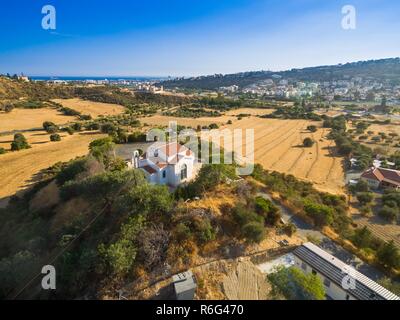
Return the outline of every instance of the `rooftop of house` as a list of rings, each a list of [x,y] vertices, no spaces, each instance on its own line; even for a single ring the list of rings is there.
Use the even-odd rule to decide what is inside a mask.
[[[347,270],[349,275],[354,278],[355,282],[354,289],[352,288],[346,290],[349,294],[360,300],[400,300],[399,297],[372,280],[337,258],[333,256],[317,246],[309,242],[308,242],[295,249],[293,254],[306,263],[319,273],[323,275],[331,281],[342,287],[342,281],[345,275],[344,270]]]
[[[400,171],[391,169],[379,168],[371,168],[367,170],[360,176],[363,178],[375,180],[382,182],[383,181],[398,185],[400,186]]]
[[[181,154],[185,153],[185,155],[190,156],[193,152],[186,147],[176,142],[172,142],[168,143],[164,142],[155,142],[151,147],[154,151],[158,151],[161,152],[168,157],[175,156],[173,155]]]

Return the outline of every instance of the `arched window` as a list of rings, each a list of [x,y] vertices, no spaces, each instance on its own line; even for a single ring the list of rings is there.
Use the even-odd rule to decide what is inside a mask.
[[[183,165],[181,168],[181,180],[183,180],[187,178],[187,166],[188,165],[184,164]]]

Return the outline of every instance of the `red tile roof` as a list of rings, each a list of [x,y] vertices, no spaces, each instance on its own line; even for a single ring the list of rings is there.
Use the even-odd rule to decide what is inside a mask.
[[[159,162],[155,164],[161,169],[167,166],[168,164],[164,162]]]
[[[139,167],[142,169],[143,169],[150,174],[152,174],[156,173],[156,170],[150,166],[146,165],[148,166]]]
[[[383,181],[392,184],[399,186],[400,186],[400,171],[388,169],[380,168],[372,168],[367,170],[360,176],[363,178],[374,180],[381,182]]]
[[[175,142],[173,142],[164,145],[158,149],[161,151],[169,157],[177,154],[178,153],[190,151],[188,148]]]

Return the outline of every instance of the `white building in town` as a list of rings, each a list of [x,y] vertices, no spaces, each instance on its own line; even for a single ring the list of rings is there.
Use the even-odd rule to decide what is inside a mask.
[[[352,267],[313,244],[309,242],[302,245],[294,250],[293,254],[295,258],[295,265],[306,273],[312,273],[320,277],[325,287],[326,294],[328,299],[339,300],[400,300],[398,296],[394,294],[366,276],[356,270]]]
[[[131,167],[142,169],[150,183],[168,185],[174,187],[191,180],[195,177],[199,165],[197,163],[194,153],[186,147],[176,142],[154,142],[147,150],[143,157],[139,157],[139,152],[135,151],[132,157],[131,163]]]

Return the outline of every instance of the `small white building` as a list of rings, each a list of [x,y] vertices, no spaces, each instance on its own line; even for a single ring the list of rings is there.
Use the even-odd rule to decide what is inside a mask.
[[[148,148],[146,153],[141,158],[136,150],[134,153],[132,158],[131,167],[142,169],[150,183],[166,185],[174,187],[178,186],[193,179],[197,171],[197,163],[195,155],[190,149],[176,142],[169,143],[167,142],[155,142]]]
[[[295,265],[306,273],[312,273],[320,277],[323,282],[328,299],[339,300],[400,300],[399,297],[345,263],[312,243],[308,242],[295,249],[293,252],[295,259]]]

